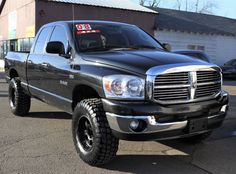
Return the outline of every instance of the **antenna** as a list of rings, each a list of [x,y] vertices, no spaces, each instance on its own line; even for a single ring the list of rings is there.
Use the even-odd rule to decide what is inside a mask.
[[[74,32],[75,24],[75,11],[74,2],[72,5],[72,14],[73,28],[73,39],[75,39],[75,30]]]

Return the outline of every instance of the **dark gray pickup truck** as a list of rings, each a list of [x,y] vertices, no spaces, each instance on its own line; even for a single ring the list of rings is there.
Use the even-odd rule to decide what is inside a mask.
[[[228,105],[228,94],[222,90],[222,77],[221,70],[218,66],[182,55],[170,53],[156,40],[138,27],[129,24],[99,21],[64,21],[47,24],[43,26],[38,33],[30,53],[9,52],[5,59],[5,67],[6,77],[9,84],[9,98],[11,111],[16,115],[23,116],[29,112],[31,99],[33,97],[73,114],[72,123],[72,129],[74,144],[81,158],[87,163],[94,166],[102,165],[110,161],[116,155],[119,139],[138,141],[178,138],[188,141],[199,141],[205,138],[216,128],[222,124],[227,113]]]

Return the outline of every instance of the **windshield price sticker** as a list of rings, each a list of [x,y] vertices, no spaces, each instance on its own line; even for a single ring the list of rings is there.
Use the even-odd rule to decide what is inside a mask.
[[[91,27],[90,24],[77,24],[76,27],[78,31],[88,31],[93,29]]]
[[[99,30],[90,30],[86,31],[77,31],[77,35],[87,34],[94,33],[101,33],[101,31]]]

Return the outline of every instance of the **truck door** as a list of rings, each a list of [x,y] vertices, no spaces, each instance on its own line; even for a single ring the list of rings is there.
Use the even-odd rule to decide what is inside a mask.
[[[44,86],[45,82],[45,69],[41,68],[43,67],[45,50],[46,44],[48,41],[50,37],[53,27],[45,27],[41,29],[36,37],[36,40],[34,45],[33,46],[30,54],[27,61],[27,76],[29,87],[31,94],[38,98],[43,99],[42,92],[42,86]]]
[[[43,79],[42,90],[47,91],[48,95],[46,99],[48,103],[54,103],[56,104],[61,103],[61,106],[71,105],[70,101],[71,91],[73,91],[69,89],[70,79],[69,80],[70,71],[70,59],[66,59],[65,57],[60,56],[57,54],[52,54],[46,53],[42,60],[44,65],[40,68],[42,68]],[[64,43],[65,53],[68,48],[68,38],[67,33],[64,27],[59,25],[54,28],[54,29],[50,38],[49,41],[58,41]]]

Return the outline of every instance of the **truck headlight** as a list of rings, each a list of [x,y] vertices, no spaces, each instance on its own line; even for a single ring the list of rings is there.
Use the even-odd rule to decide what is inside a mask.
[[[105,94],[107,98],[120,99],[134,99],[143,100],[144,98],[144,92],[145,80],[135,76],[125,75],[109,75],[111,76],[107,76],[103,77],[103,87]]]

